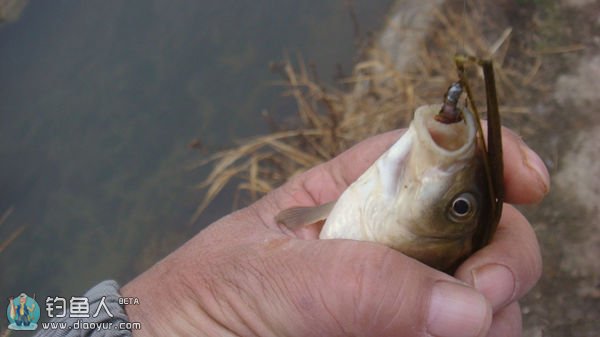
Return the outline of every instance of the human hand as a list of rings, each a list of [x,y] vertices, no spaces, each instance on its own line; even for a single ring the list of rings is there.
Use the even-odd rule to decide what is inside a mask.
[[[377,136],[362,142],[332,160],[295,177],[254,204],[231,214],[212,224],[173,253],[121,289],[122,295],[139,297],[140,304],[125,307],[131,321],[142,322],[143,330],[133,332],[135,336],[185,336],[194,335],[227,336],[468,336],[520,336],[521,316],[517,301],[537,282],[541,272],[540,252],[534,233],[525,218],[512,206],[506,205],[499,227],[491,243],[465,261],[453,277],[433,269],[390,248],[373,243],[344,240],[318,240],[319,225],[314,225],[292,232],[277,225],[273,218],[280,210],[295,206],[312,206],[334,200],[400,136],[397,131]],[[536,203],[547,193],[549,184],[548,174],[540,159],[513,134],[504,129],[506,201],[514,203]]]

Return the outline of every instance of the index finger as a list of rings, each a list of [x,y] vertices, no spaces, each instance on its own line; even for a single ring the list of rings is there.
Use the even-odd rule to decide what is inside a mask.
[[[331,160],[315,167],[293,178],[287,183],[269,194],[277,209],[274,213],[283,209],[296,206],[311,206],[323,204],[334,200],[390,147],[406,130],[396,130],[369,138],[357,144]],[[503,127],[502,132],[503,137],[504,167],[504,182],[506,194],[506,202],[521,204],[539,202],[549,190],[549,174],[540,157],[534,152],[514,133],[508,129]]]
[[[388,149],[402,136],[407,129],[401,129],[388,132],[363,140],[334,158],[326,162],[316,166],[303,173],[293,177],[286,183],[268,194],[262,199],[258,201],[255,205],[271,214],[275,214],[284,209],[299,206],[315,206],[336,200],[347,187],[351,184]]]
[[[540,248],[534,231],[525,217],[513,206],[509,205],[505,208],[497,230],[489,244],[468,258],[458,269],[455,274],[456,277],[472,285],[488,298],[495,311],[499,310],[512,302],[521,298],[536,284],[540,277],[542,265]]]

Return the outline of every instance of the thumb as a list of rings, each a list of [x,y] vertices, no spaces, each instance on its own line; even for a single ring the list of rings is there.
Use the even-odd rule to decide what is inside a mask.
[[[410,336],[465,337],[485,336],[491,324],[492,316],[492,308],[483,295],[460,281],[426,266],[394,250],[375,244],[343,240],[317,241],[323,245],[317,268],[323,271],[322,276],[321,297],[326,307],[345,334],[361,336]]]

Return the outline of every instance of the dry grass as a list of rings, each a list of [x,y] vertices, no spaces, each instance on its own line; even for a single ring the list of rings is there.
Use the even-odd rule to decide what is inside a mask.
[[[352,77],[342,80],[340,84],[352,84],[353,90],[347,91],[320,84],[300,59],[295,66],[289,58],[279,65],[278,70],[284,78],[285,93],[293,97],[297,104],[297,123],[295,127],[285,129],[281,127],[273,133],[244,141],[243,145],[214,154],[196,165],[212,164],[212,171],[198,187],[207,190],[204,198],[192,218],[193,223],[228,183],[234,180],[238,182],[237,189],[253,200],[286,181],[290,177],[315,165],[330,159],[357,142],[373,135],[393,129],[407,126],[416,107],[424,104],[441,103],[442,97],[449,84],[457,79],[452,57],[462,48],[469,54],[494,59],[496,68],[496,78],[500,99],[500,110],[505,119],[517,120],[530,112],[524,102],[523,88],[528,88],[527,92],[546,90],[537,79],[542,56],[518,44],[511,44],[512,28],[489,21],[483,14],[483,6],[473,6],[464,19],[461,11],[444,8],[434,13],[435,20],[419,52],[419,61],[409,69],[395,69],[385,51],[372,47],[365,52],[365,60],[356,64]],[[476,97],[483,97],[480,86],[475,85]],[[471,77],[482,77],[475,70]],[[485,34],[479,27],[487,27]],[[474,78],[472,84],[482,82]]]
[[[0,23],[13,22],[19,19],[20,16],[26,5],[28,4],[29,0],[0,0]]]
[[[25,226],[20,226],[15,230],[10,233],[7,238],[2,241],[0,241],[0,253],[2,253],[12,242],[18,238],[25,229]],[[13,211],[12,207],[4,211],[0,216],[0,226],[2,226]]]

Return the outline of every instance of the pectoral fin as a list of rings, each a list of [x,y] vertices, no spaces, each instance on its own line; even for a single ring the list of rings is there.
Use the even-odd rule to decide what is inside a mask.
[[[311,207],[296,207],[287,209],[282,211],[276,215],[275,220],[276,222],[284,225],[288,228],[293,230],[302,226],[309,225],[327,218],[336,202],[334,201],[322,205]]]

